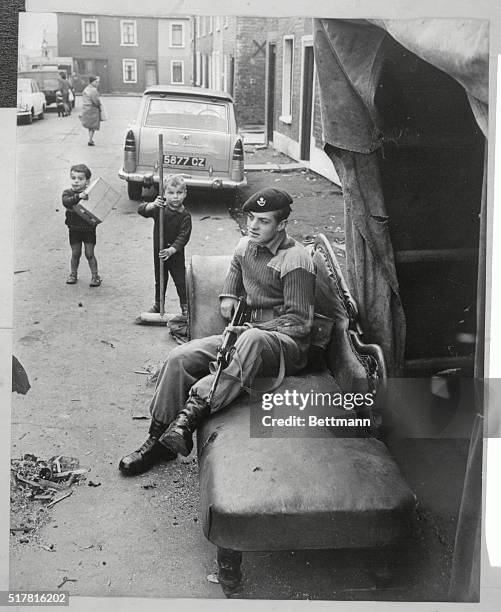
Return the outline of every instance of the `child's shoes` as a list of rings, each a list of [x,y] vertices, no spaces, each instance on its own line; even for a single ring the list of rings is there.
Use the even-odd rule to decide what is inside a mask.
[[[98,275],[93,275],[91,281],[89,285],[91,287],[97,287],[101,285],[102,284],[102,280],[100,276]]]
[[[77,274],[73,273],[70,273],[66,281],[67,284],[76,284],[77,282]]]

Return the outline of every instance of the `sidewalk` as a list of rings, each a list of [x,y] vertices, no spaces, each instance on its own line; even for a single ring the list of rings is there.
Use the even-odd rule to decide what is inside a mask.
[[[277,151],[271,146],[267,145],[263,126],[245,126],[241,132],[243,136],[244,144],[244,165],[246,171],[258,171],[285,172],[304,169],[307,167],[301,162],[297,162],[286,155]]]

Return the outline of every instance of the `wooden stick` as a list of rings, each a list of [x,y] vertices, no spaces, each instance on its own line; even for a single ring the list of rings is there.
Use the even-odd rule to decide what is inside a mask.
[[[159,195],[162,198],[164,194],[163,177],[163,134],[158,134],[158,157]],[[163,319],[165,311],[165,297],[164,293],[165,289],[165,265],[163,260],[160,260],[160,273],[159,277],[160,291],[160,315]],[[163,209],[160,209],[159,216],[159,250],[164,249],[164,213]]]
[[[68,491],[57,498],[56,498],[45,507],[50,508],[55,504],[72,495],[73,491],[74,490],[70,490]]]

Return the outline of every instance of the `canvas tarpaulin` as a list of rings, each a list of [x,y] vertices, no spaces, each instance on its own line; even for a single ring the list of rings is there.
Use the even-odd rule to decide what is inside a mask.
[[[428,199],[438,209],[443,206],[449,189],[457,188],[457,175],[447,171],[464,160],[461,170],[466,178],[452,197],[463,195],[470,212],[465,217],[465,234],[456,236],[455,248],[478,246],[475,377],[483,377],[483,345],[485,298],[486,184],[487,161],[486,149],[488,102],[488,22],[480,20],[442,19],[398,20],[350,20],[316,19],[314,26],[314,40],[325,148],[341,179],[345,201],[347,265],[351,288],[358,302],[367,341],[380,343],[385,354],[390,375],[400,375],[404,364],[407,331],[402,296],[402,284],[398,282],[395,252],[388,221],[391,213],[385,200],[382,172],[391,162],[385,161],[385,150],[393,145],[425,150],[420,159],[429,154],[428,170],[434,164],[440,166]],[[449,596],[450,600],[479,601],[479,553],[481,514],[482,417],[477,415],[471,437],[455,542]],[[402,84],[383,77],[388,62],[394,66],[405,53],[408,60],[407,99],[414,97],[414,111],[421,106],[414,122],[402,110]],[[432,90],[438,81],[432,77],[422,93],[418,62],[423,62],[438,74],[437,68],[450,82],[442,92]],[[406,185],[396,169],[389,178],[403,183],[389,192],[404,202]],[[450,240],[448,218],[454,223],[453,201],[441,229],[444,243]],[[460,92],[464,110],[458,110],[460,97],[447,97],[452,90],[450,83]],[[439,182],[443,161],[449,164],[442,186]],[[417,234],[433,230],[433,221],[417,229]],[[466,128],[467,110],[470,114],[470,128]],[[471,122],[475,125],[479,138],[472,133]],[[445,109],[441,114],[436,111],[440,103]],[[470,243],[468,232],[476,237]],[[461,195],[463,185],[467,192]]]
[[[346,209],[346,243],[349,281],[358,303],[367,340],[382,345],[390,375],[401,373],[405,354],[406,320],[399,291],[393,248],[388,225],[388,211],[384,198],[378,160],[387,145],[411,140],[429,146],[440,146],[440,130],[432,120],[413,127],[400,112],[398,104],[392,108],[387,92],[380,84],[386,61],[397,56],[402,48],[449,75],[464,88],[475,117],[483,133],[487,134],[488,68],[488,23],[480,20],[354,20],[316,19],[314,25],[315,59],[318,77],[324,143],[342,183]],[[449,129],[448,136],[451,142],[460,140],[461,135]],[[384,117],[380,109],[386,104],[389,110]]]

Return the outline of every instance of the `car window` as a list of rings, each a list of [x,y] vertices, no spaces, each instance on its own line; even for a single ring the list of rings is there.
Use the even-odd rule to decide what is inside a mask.
[[[17,85],[17,91],[23,93],[30,92],[30,80],[28,79],[19,79]]]
[[[43,87],[49,89],[57,89],[59,84],[57,78],[48,78],[44,77],[43,80]]]
[[[150,99],[144,124],[149,127],[155,127],[176,128],[186,130],[195,130],[219,132],[228,132],[228,109],[226,104],[213,102],[172,99]]]

